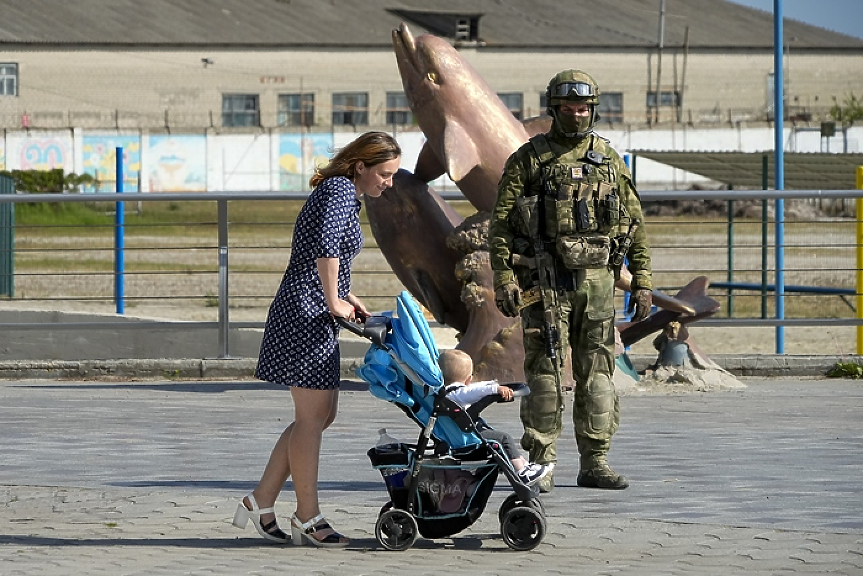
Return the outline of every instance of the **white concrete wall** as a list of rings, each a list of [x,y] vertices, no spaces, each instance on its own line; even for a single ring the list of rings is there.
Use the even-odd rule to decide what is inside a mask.
[[[29,114],[33,127],[62,126],[147,128],[152,131],[165,126],[204,129],[221,126],[222,94],[259,94],[262,127],[276,127],[278,94],[314,93],[316,130],[330,128],[333,92],[368,92],[370,126],[385,126],[386,92],[402,92],[402,84],[391,49],[347,50],[213,50],[198,48],[186,50],[0,50],[0,61],[19,65],[19,95],[0,98],[0,127],[20,127],[23,114]],[[521,50],[464,48],[459,52],[496,92],[522,92],[526,116],[539,114],[540,97],[552,75],[565,68],[582,68],[594,75],[602,91],[623,93],[624,126],[646,124],[646,93],[656,88],[657,59],[646,51],[620,49],[574,53],[550,49]],[[662,90],[683,86],[683,122],[709,122],[762,121],[769,102],[768,77],[773,68],[773,53],[767,50],[732,53],[707,53],[692,49],[685,59],[680,51],[667,50],[662,62]],[[786,105],[812,108],[818,122],[837,99],[840,103],[863,85],[863,53],[818,53],[799,51],[786,58]],[[662,123],[671,121],[671,108],[663,110]],[[200,59],[209,58],[214,64],[204,67]]]

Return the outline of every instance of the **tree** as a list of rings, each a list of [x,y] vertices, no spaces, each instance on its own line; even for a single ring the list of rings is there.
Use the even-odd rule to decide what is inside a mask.
[[[15,188],[19,192],[38,194],[43,193],[54,193],[77,192],[81,186],[94,184],[95,180],[91,174],[78,175],[73,173],[65,174],[61,168],[47,170],[22,170],[0,171],[0,173],[15,179]]]
[[[863,120],[863,98],[859,98],[852,92],[845,98],[844,102],[840,105],[834,96],[834,103],[830,111],[830,116],[844,128],[852,126],[856,120]]]

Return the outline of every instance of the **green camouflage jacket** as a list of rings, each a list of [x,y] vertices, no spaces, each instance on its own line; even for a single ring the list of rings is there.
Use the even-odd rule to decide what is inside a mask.
[[[607,182],[614,189],[619,202],[621,222],[628,222],[637,218],[641,223],[635,231],[631,247],[628,252],[629,269],[633,276],[632,289],[652,289],[651,262],[640,201],[629,172],[623,160],[607,141],[593,133],[577,142],[558,133],[554,129],[545,136],[555,159],[545,166],[553,166],[560,163],[574,165],[584,161],[590,151],[599,152],[604,161],[599,170],[591,170],[597,166],[587,166],[584,171],[592,171],[592,178]],[[491,266],[494,273],[494,289],[510,282],[517,282],[512,265],[513,241],[525,236],[522,215],[516,207],[517,198],[527,195],[543,195],[543,188],[540,160],[532,142],[527,142],[508,158],[499,184],[497,201],[491,217],[489,229],[489,243]],[[577,177],[582,178],[581,169],[577,168],[578,173]],[[555,251],[552,245],[548,252]]]

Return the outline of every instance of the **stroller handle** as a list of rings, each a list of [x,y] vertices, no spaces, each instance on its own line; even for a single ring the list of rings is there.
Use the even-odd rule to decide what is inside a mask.
[[[475,420],[479,418],[482,411],[492,404],[497,403],[512,402],[516,398],[528,395],[530,393],[530,389],[525,382],[513,382],[504,384],[513,390],[513,398],[509,400],[504,400],[500,394],[492,394],[484,397],[472,404],[467,410],[468,414]]]
[[[357,321],[351,321],[341,317],[335,317],[336,321],[340,326],[345,328],[354,334],[369,340],[375,344],[383,347],[386,335],[391,330],[391,321],[389,317],[385,316],[371,316]]]
[[[342,327],[347,329],[353,333],[359,336],[364,336],[363,332],[364,332],[363,326],[364,322],[360,319],[356,321],[351,321],[343,317],[334,316],[336,322]]]

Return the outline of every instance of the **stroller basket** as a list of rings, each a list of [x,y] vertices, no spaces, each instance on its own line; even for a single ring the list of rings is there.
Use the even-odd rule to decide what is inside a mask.
[[[367,453],[374,468],[380,471],[391,499],[397,507],[406,507],[407,503],[409,477],[413,459],[413,452],[404,444],[381,447],[373,447]]]
[[[465,462],[449,457],[431,457],[423,459],[413,488],[415,497],[417,518],[425,521],[458,518],[464,518],[469,524],[481,514],[497,479],[498,471],[496,464],[488,461]],[[398,508],[407,508],[411,492],[411,473],[415,463],[415,445],[400,444],[385,448],[375,447],[367,451],[373,467],[381,473],[393,505]],[[428,536],[428,526],[421,526],[421,532]],[[450,527],[442,531],[451,534]]]

